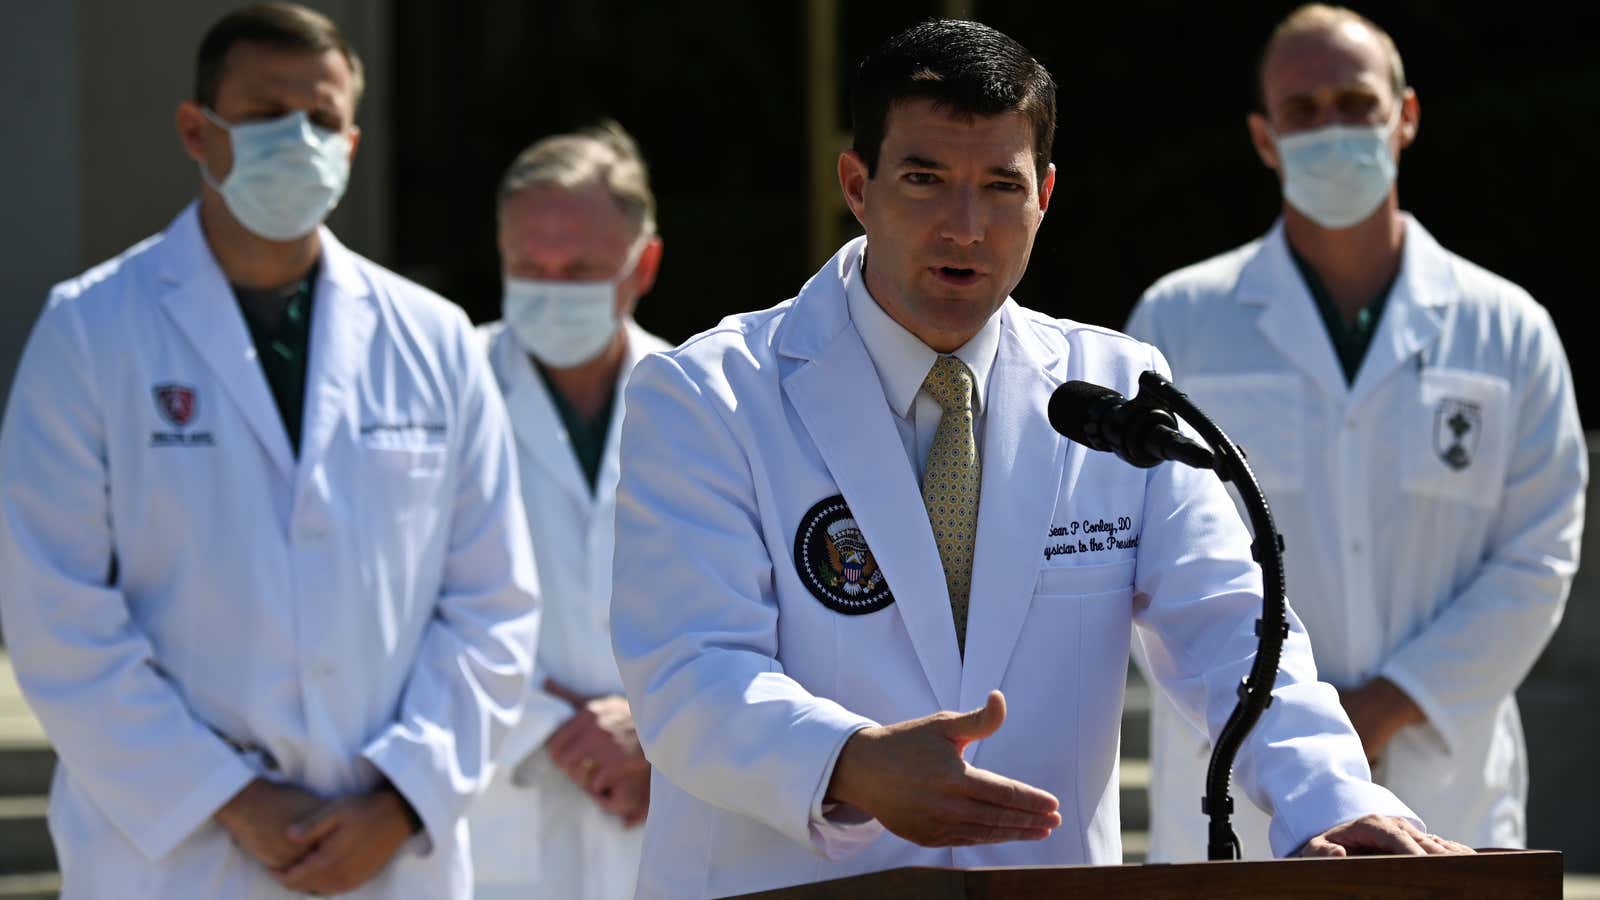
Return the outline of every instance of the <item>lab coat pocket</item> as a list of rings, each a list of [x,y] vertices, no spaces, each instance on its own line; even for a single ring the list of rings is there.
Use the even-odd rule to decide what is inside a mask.
[[[414,478],[429,478],[441,475],[445,468],[447,452],[443,446],[376,446],[368,443],[366,450],[367,459],[383,471],[402,474]]]
[[[1131,559],[1112,563],[1087,565],[1048,566],[1040,569],[1035,588],[1035,596],[1092,596],[1132,591],[1135,566],[1135,561]]]
[[[1462,503],[1476,508],[1493,509],[1498,503],[1508,461],[1512,428],[1509,380],[1502,377],[1461,370],[1435,369],[1420,373],[1414,400],[1395,426],[1405,430],[1400,445],[1404,489],[1409,493]]]
[[[368,440],[363,442],[362,455],[364,462],[371,467],[372,478],[383,485],[383,499],[397,511],[404,511],[432,500],[442,483],[447,466],[448,450],[442,445],[418,442],[414,443]]]
[[[1206,374],[1187,376],[1177,385],[1246,453],[1249,466],[1265,492],[1304,490],[1307,448],[1304,443],[1310,402],[1302,376],[1293,372],[1255,372],[1236,374]]]

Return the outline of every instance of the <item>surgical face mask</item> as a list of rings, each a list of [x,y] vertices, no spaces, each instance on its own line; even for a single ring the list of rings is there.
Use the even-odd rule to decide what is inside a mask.
[[[207,108],[204,114],[217,126],[229,132],[232,150],[232,169],[219,185],[201,163],[202,179],[221,195],[230,213],[249,231],[269,241],[289,241],[310,234],[331,212],[346,189],[349,173],[350,141],[346,133],[314,127],[303,109],[270,121],[235,125],[227,123]]]
[[[1390,151],[1390,141],[1401,117],[1398,105],[1390,122],[1371,126],[1335,125],[1286,136],[1274,136],[1282,172],[1284,197],[1292,207],[1325,229],[1349,228],[1371,216],[1387,197],[1398,172],[1396,162]]]
[[[618,287],[633,271],[650,235],[640,235],[616,276],[607,280],[587,282],[522,279],[507,275],[504,282],[503,319],[524,348],[542,363],[554,368],[569,368],[593,359],[609,345],[618,325],[616,313]]]

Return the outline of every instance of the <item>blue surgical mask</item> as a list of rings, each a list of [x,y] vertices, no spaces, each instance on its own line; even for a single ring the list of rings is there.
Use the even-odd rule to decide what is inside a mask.
[[[1333,125],[1309,131],[1274,138],[1282,170],[1284,199],[1295,209],[1325,229],[1341,229],[1354,226],[1372,215],[1388,196],[1397,174],[1397,164],[1390,150],[1390,141],[1400,119],[1398,106],[1389,122],[1376,125]]]
[[[508,275],[504,278],[503,319],[525,350],[541,362],[553,368],[570,368],[593,359],[607,348],[618,326],[616,311],[619,286],[633,271],[650,236],[646,233],[636,241],[616,275],[608,280],[582,282],[516,278]]]
[[[314,127],[303,109],[263,123],[229,124],[208,108],[203,112],[217,126],[229,132],[232,150],[232,168],[219,185],[201,163],[202,179],[221,195],[230,213],[249,231],[269,241],[290,241],[311,233],[335,207],[349,183],[350,138],[343,132]]]

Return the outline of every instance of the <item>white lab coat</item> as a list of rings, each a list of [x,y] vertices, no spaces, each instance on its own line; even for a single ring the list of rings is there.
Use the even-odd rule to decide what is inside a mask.
[[[628,349],[622,364],[595,489],[590,491],[555,403],[514,334],[498,322],[480,327],[495,377],[505,397],[516,441],[520,482],[535,552],[540,561],[541,629],[534,679],[525,715],[502,749],[500,772],[469,814],[479,900],[548,897],[583,900],[632,897],[642,841],[642,827],[625,828],[552,764],[542,748],[548,737],[575,712],[568,704],[539,688],[550,677],[588,696],[623,692],[610,641],[612,564],[619,439],[623,417],[622,388],[638,359],[671,346],[628,320]],[[527,784],[512,784],[511,774],[527,759]]]
[[[1170,360],[1179,385],[1246,450],[1285,539],[1288,593],[1310,634],[1319,670],[1335,686],[1352,689],[1379,675],[1393,681],[1421,707],[1429,723],[1402,729],[1382,756],[1374,774],[1441,833],[1476,846],[1517,847],[1525,845],[1526,752],[1513,693],[1556,628],[1577,562],[1586,482],[1586,453],[1565,355],[1548,315],[1523,290],[1444,250],[1417,221],[1408,217],[1401,270],[1355,383],[1347,385],[1317,309],[1290,256],[1280,223],[1262,240],[1169,276],[1150,289],[1129,321],[1129,332],[1156,345]],[[1205,832],[1198,805],[1208,748],[1203,737],[1160,702],[1154,711],[1152,860],[1204,859]],[[1261,856],[1266,816],[1243,803],[1235,817],[1247,851]],[[1462,455],[1448,463],[1460,412]]]
[[[1136,623],[1157,660],[1157,677],[1199,716],[1220,729],[1254,649],[1261,585],[1238,514],[1214,476],[1170,465],[1144,471],[1061,438],[1046,421],[1046,402],[1063,381],[1083,378],[1131,394],[1141,370],[1166,367],[1155,350],[1112,331],[1044,317],[1007,300],[986,398],[982,483],[965,662],[958,654],[945,581],[917,482],[875,370],[847,312],[845,279],[858,276],[864,238],[850,243],[793,300],[770,310],[734,317],[672,352],[641,361],[629,383],[618,500],[613,640],[637,724],[656,773],[640,874],[641,898],[719,896],[909,865],[1113,864],[1120,861],[1118,738],[1130,629]],[[914,847],[846,806],[822,810],[825,786],[843,742],[860,727],[975,707],[996,687],[1008,696],[1008,722],[995,736],[968,748],[972,763],[1047,789],[1060,798],[1063,825],[1046,841],[944,849]],[[1240,785],[1261,803],[1282,803],[1273,846],[1285,852],[1332,825],[1369,812],[1410,815],[1389,793],[1369,783],[1364,758],[1330,687],[1317,682],[1305,634],[1295,621],[1274,702],[1240,756]],[[794,564],[797,530],[820,499],[843,495],[895,599],[875,612],[843,616],[816,600]]]
[[[504,408],[465,315],[447,302],[344,249],[326,229],[315,296],[301,450],[295,458],[234,296],[208,249],[192,204],[161,234],[54,290],[20,362],[0,439],[0,596],[17,679],[60,755],[48,817],[63,870],[65,898],[290,897],[212,821],[213,812],[256,775],[287,781],[329,797],[365,790],[386,774],[419,813],[425,828],[376,879],[349,897],[469,897],[471,890],[464,808],[491,773],[493,754],[520,711],[537,631],[535,584]]]

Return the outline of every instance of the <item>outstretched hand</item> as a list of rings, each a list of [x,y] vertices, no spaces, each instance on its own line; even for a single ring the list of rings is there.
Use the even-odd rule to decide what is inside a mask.
[[[1041,789],[968,764],[961,755],[970,742],[993,735],[1005,721],[1006,705],[1002,693],[993,690],[982,708],[967,713],[941,712],[919,719],[864,729],[851,736],[840,753],[827,792],[827,800],[850,804],[874,817],[891,832],[921,846],[951,846],[1043,839],[1061,824],[1057,798]]]

